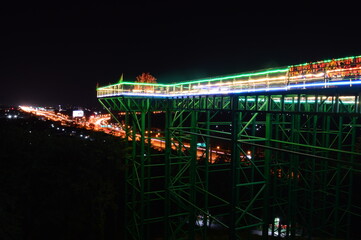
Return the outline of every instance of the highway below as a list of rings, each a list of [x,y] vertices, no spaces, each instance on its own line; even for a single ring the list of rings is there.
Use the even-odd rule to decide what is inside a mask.
[[[110,118],[111,120],[110,114],[95,114],[91,116],[87,119],[86,117],[79,117],[73,118],[65,114],[60,113],[56,113],[52,110],[47,110],[43,108],[37,108],[26,106],[18,106],[24,112],[36,115],[36,116],[43,117],[49,120],[57,122],[61,122],[62,125],[74,125],[78,127],[83,128],[94,131],[101,131],[105,133],[120,137],[125,137],[126,134],[122,127],[109,123]],[[166,146],[164,139],[158,132],[154,137],[152,137],[150,142],[152,147],[159,150],[164,150]],[[218,146],[214,149],[210,150],[209,157],[210,155],[210,162],[214,163],[219,155],[224,155],[225,153]],[[206,156],[205,149],[201,147],[197,147],[197,154],[198,158]],[[178,149],[179,143],[173,141],[171,146],[173,150]],[[187,144],[183,144],[183,149],[189,149],[191,145]],[[136,134],[136,140],[140,140],[141,137],[140,134]],[[149,141],[146,138],[145,141]]]

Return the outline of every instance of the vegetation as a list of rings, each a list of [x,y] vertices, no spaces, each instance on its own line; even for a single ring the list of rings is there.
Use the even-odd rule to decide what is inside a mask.
[[[69,129],[60,132],[50,127],[51,123],[31,118],[14,120],[0,119],[0,190],[0,239],[121,239],[122,235],[123,215],[123,161],[125,152],[124,143],[118,138],[101,133],[91,132],[85,133],[91,136],[87,139],[82,138],[77,135],[69,136]]]
[[[142,74],[136,77],[136,82],[141,83],[150,83],[154,84],[157,83],[156,80],[156,78],[149,73],[142,73]]]

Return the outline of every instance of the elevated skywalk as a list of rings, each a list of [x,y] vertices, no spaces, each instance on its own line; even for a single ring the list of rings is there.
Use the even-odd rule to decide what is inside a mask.
[[[230,239],[242,239],[251,231],[261,231],[265,240],[268,236],[294,238],[302,233],[304,238],[326,237],[349,239],[354,216],[361,216],[359,201],[354,197],[360,172],[361,98],[361,56],[313,62],[285,67],[170,84],[142,82],[122,82],[97,88],[97,99],[119,124],[123,124],[130,153],[125,156],[125,199],[126,231],[127,239],[150,239],[158,237],[152,229],[163,229],[163,239],[194,239],[199,235],[205,239],[215,232],[220,231]],[[164,151],[154,152],[149,145],[155,139],[163,144]],[[158,129],[156,137],[152,136],[152,129]]]
[[[296,90],[329,88],[352,87],[357,86],[361,84],[361,56],[356,56],[308,63],[279,68],[262,70],[258,71],[230,75],[171,84],[131,82],[119,82],[119,83],[97,88],[97,98],[120,96],[167,97],[191,96],[204,95],[223,95],[235,93],[244,93],[267,92]]]

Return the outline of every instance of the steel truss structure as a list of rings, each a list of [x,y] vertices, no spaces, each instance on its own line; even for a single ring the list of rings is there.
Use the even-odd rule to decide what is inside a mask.
[[[294,238],[299,235],[308,238],[316,236],[328,236],[350,238],[351,216],[360,216],[360,204],[353,202],[354,174],[360,172],[361,153],[359,149],[361,128],[361,92],[359,88],[336,89],[332,88],[290,91],[168,97],[120,96],[98,97],[99,102],[119,121],[124,121],[127,139],[132,146],[131,152],[126,158],[126,239],[206,239],[210,235],[222,234],[232,239],[246,239],[251,230],[258,231],[266,238],[270,235]],[[156,137],[150,132],[155,122],[162,122],[165,131]],[[164,145],[164,150],[156,152],[151,145],[155,141]],[[126,112],[121,117],[118,112]]]

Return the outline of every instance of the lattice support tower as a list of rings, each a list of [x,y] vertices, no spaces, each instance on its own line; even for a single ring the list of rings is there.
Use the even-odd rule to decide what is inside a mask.
[[[294,66],[284,68],[188,82],[179,84],[155,84],[123,82],[98,89],[98,100],[124,128],[125,136],[130,147],[126,160],[126,239],[207,239],[211,236],[226,237],[230,239],[249,239],[251,233],[261,233],[265,240],[271,235],[294,239],[298,236],[308,239],[315,237],[327,237],[350,239],[354,220],[361,217],[361,205],[357,201],[355,179],[360,179],[361,119],[361,56]],[[339,62],[340,67],[328,68],[326,62],[335,67]],[[155,127],[161,130],[157,134],[153,133]],[[306,69],[309,73],[299,73]],[[313,66],[322,67],[315,70]]]
[[[346,236],[349,232],[352,190],[352,177],[356,159],[360,159],[360,154],[355,152],[356,137],[360,132],[360,96],[354,90],[342,95],[333,89],[324,90],[265,94],[236,94],[224,96],[215,95],[167,98],[120,97],[98,98],[104,107],[117,116],[115,112],[126,112],[127,136],[131,141],[132,151],[127,160],[127,187],[126,198],[128,239],[150,239],[156,236],[156,232],[163,228],[164,239],[194,239],[197,235],[205,238],[213,225],[223,229],[231,239],[243,239],[245,230],[262,228],[265,238],[275,218],[279,216],[286,231],[276,227],[280,232],[271,233],[296,236],[296,229],[301,228],[304,236],[311,236],[327,234],[331,236]],[[165,150],[157,153],[151,149],[151,121],[164,121],[164,132],[160,140],[165,145]],[[214,144],[229,145],[229,151],[218,154]],[[206,144],[201,150],[196,144],[200,142]]]

